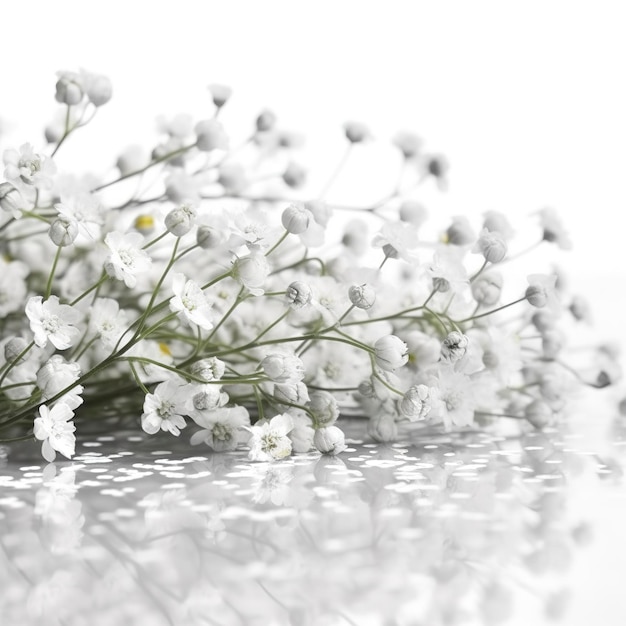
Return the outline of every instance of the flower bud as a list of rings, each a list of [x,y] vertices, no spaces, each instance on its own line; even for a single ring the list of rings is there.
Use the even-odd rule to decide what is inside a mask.
[[[22,353],[26,350],[28,343],[23,337],[13,337],[4,345],[4,357],[7,364],[15,363],[17,365],[25,362],[27,355]]]
[[[441,356],[442,360],[453,363],[459,360],[465,356],[469,342],[468,337],[457,331],[451,331],[442,343],[441,352]]]
[[[87,78],[85,88],[86,94],[89,100],[94,106],[99,107],[109,102],[112,96],[112,84],[109,78],[103,75],[89,74]]]
[[[293,162],[290,162],[283,173],[282,178],[286,185],[293,188],[301,187],[305,183],[306,177],[306,170],[301,166]]]
[[[353,144],[356,143],[360,143],[371,138],[370,132],[366,125],[358,122],[349,122],[344,125],[344,129],[345,135],[349,142]]]
[[[24,199],[18,189],[10,183],[6,182],[0,184],[0,208],[5,211],[10,212],[15,219],[19,218],[22,214],[22,209],[26,208]]]
[[[482,253],[486,261],[493,263],[497,263],[501,261],[505,258],[507,251],[507,244],[502,235],[498,232],[490,232],[485,229],[479,237],[473,251]]]
[[[271,111],[266,109],[262,111],[259,115],[256,120],[256,128],[258,132],[265,132],[269,131],[274,128],[277,120],[276,115]]]
[[[493,306],[499,301],[503,283],[503,277],[500,273],[490,271],[477,277],[471,284],[472,295],[477,302],[484,306]]]
[[[219,380],[221,379],[225,371],[225,363],[216,357],[207,357],[209,358],[202,359],[192,364],[190,370],[193,375],[207,382]]]
[[[116,162],[116,165],[122,176],[127,176],[144,168],[150,161],[149,157],[143,147],[135,145],[127,148],[118,158]]]
[[[548,425],[552,420],[553,414],[552,410],[548,404],[542,400],[537,399],[533,401],[525,407],[525,417],[530,423],[538,429],[540,429]]]
[[[316,448],[319,451],[323,454],[335,455],[344,451],[348,447],[345,443],[345,436],[342,430],[334,425],[333,426],[316,429],[313,441]]]
[[[428,216],[426,208],[421,204],[415,201],[407,200],[402,203],[399,208],[399,216],[401,220],[417,227],[421,226],[424,223]]]
[[[577,295],[573,297],[569,307],[570,312],[577,321],[585,321],[589,322],[591,319],[591,313],[588,301],[581,296]]]
[[[382,337],[375,342],[374,347],[374,353],[376,364],[382,369],[386,371],[392,371],[404,365],[408,360],[408,349],[407,344],[398,337],[394,335],[388,335]]]
[[[53,221],[49,228],[48,235],[54,244],[60,247],[71,245],[75,240],[78,234],[78,223],[74,220],[70,220],[60,217]]]
[[[531,318],[531,322],[539,332],[544,333],[549,330],[553,329],[557,322],[557,318],[554,314],[544,310],[542,310],[534,313]]]
[[[496,211],[487,211],[484,215],[483,228],[491,232],[498,232],[506,240],[510,239],[514,234],[514,230],[506,217],[503,213]]]
[[[310,401],[307,385],[302,382],[298,381],[299,382],[277,383],[274,386],[273,396],[278,402],[303,405]]]
[[[446,232],[448,243],[461,246],[473,243],[476,239],[475,234],[467,218],[463,216],[458,216],[453,219],[452,223],[448,228]]]
[[[81,101],[83,97],[83,91],[79,81],[78,75],[67,73],[61,73],[56,85],[56,90],[55,99],[62,104],[75,105]]]
[[[553,328],[555,329],[549,329],[542,333],[542,346],[543,356],[547,359],[556,359],[564,346],[565,342],[564,334],[559,329]]]
[[[413,158],[420,153],[423,141],[416,135],[408,132],[398,132],[393,139],[393,144],[401,151],[404,158],[408,160]]]
[[[250,290],[253,295],[260,295],[264,292],[262,288],[270,271],[270,266],[264,254],[258,253],[252,253],[247,256],[236,259],[233,265],[232,275],[234,279],[242,285]]]
[[[556,280],[556,276],[537,275],[528,276],[529,286],[525,293],[525,297],[531,305],[540,308],[546,306],[555,293]]]
[[[245,170],[241,164],[235,163],[228,163],[221,165],[219,169],[217,182],[224,187],[224,189],[232,194],[237,194],[244,190],[249,183],[247,178]]]
[[[228,100],[232,94],[232,89],[226,85],[216,84],[211,84],[208,88],[211,94],[214,105],[218,108],[221,108]]]
[[[195,131],[197,139],[196,146],[201,151],[211,151],[217,149],[226,150],[228,146],[228,137],[221,123],[214,119],[200,121],[195,125]]]
[[[376,292],[372,286],[367,284],[360,285],[352,285],[348,291],[349,299],[354,306],[361,309],[369,309],[374,305],[376,298]]]
[[[165,218],[165,224],[166,228],[169,232],[177,237],[180,237],[186,234],[190,231],[194,224],[196,213],[195,209],[191,205],[184,204],[170,211]]]
[[[430,399],[430,389],[425,385],[421,384],[416,386],[412,386],[405,394],[400,402],[399,406],[401,414],[412,422],[425,419],[430,412],[431,408]]]
[[[287,355],[278,353],[274,353],[265,357],[261,362],[261,367],[270,380],[280,383],[300,382],[304,377],[305,370],[304,365],[301,359],[294,355]]]
[[[282,225],[290,234],[300,234],[306,232],[313,217],[311,212],[304,207],[292,204],[283,211],[281,218]]]
[[[323,391],[315,391],[310,394],[310,400],[307,406],[313,416],[315,425],[324,427],[332,425],[336,421],[339,416],[339,409],[337,401],[329,392]]]
[[[201,391],[193,395],[192,402],[195,410],[202,411],[211,411],[217,409],[222,405],[223,395],[219,386],[220,385],[205,385]]]
[[[202,225],[198,227],[196,234],[196,241],[200,248],[205,249],[210,249],[215,248],[225,242],[221,232],[210,226],[206,225]]]
[[[288,287],[286,291],[286,299],[290,307],[295,310],[301,309],[311,303],[312,297],[312,289],[308,284],[301,281],[293,281]]]
[[[447,172],[449,166],[447,160],[442,156],[430,156],[427,162],[427,170],[433,177],[438,178],[443,178]]]

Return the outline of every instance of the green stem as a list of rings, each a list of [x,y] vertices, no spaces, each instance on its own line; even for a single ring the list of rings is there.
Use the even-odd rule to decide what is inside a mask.
[[[52,284],[57,265],[60,258],[62,247],[58,246],[55,254],[49,276],[47,281],[45,293],[44,300],[47,300],[50,296],[52,288]]]

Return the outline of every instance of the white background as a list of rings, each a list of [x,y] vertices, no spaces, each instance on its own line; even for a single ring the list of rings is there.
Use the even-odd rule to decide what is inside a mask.
[[[193,2],[189,0],[84,2],[67,0],[14,2],[2,5],[0,104],[4,147],[28,141],[41,146],[41,130],[58,106],[53,99],[56,70],[83,68],[108,75],[114,83],[115,96],[73,146],[69,141],[64,158],[101,171],[113,164],[117,150],[152,136],[156,115],[189,112],[200,118],[211,114],[206,86],[214,81],[231,85],[235,94],[224,119],[245,126],[266,106],[276,111],[283,126],[306,133],[313,162],[330,172],[341,154],[341,125],[348,120],[366,121],[378,141],[370,148],[383,150],[396,130],[413,130],[423,137],[428,149],[446,154],[451,164],[449,191],[430,208],[445,217],[464,213],[474,217],[491,208],[506,212],[513,223],[532,218],[532,212],[547,206],[557,209],[570,231],[575,250],[559,257],[558,264],[569,272],[573,289],[584,293],[592,302],[600,339],[624,343],[626,264],[623,230],[626,201],[626,6],[621,0],[576,2],[438,1],[249,1]],[[597,605],[581,603],[574,617],[610,624],[611,601],[619,597],[611,587],[600,588]],[[615,539],[599,536],[589,568],[612,567],[605,559]],[[580,584],[586,585],[592,572],[580,573]],[[602,619],[601,606],[610,613]]]

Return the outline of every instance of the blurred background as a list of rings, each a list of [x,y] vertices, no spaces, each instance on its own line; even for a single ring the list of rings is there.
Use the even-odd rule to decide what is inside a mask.
[[[450,164],[448,191],[439,194],[432,184],[423,186],[424,205],[444,229],[450,216],[466,214],[478,225],[484,210],[500,210],[532,238],[539,234],[536,211],[549,206],[561,216],[573,242],[573,251],[558,253],[554,262],[569,275],[571,291],[582,294],[591,302],[597,329],[606,341],[620,341],[626,270],[621,219],[626,203],[623,174],[626,169],[626,90],[624,86],[626,7],[619,1],[570,2],[426,1],[416,0],[295,2],[286,0],[172,1],[86,3],[76,0],[36,1],[3,5],[3,28],[0,46],[3,62],[0,108],[1,148],[28,143],[43,146],[43,127],[61,112],[54,98],[55,71],[85,69],[110,76],[114,87],[114,99],[100,110],[92,123],[65,145],[58,157],[59,166],[109,173],[120,150],[132,144],[150,145],[156,136],[156,117],[186,112],[199,119],[213,114],[207,85],[220,82],[233,87],[234,95],[220,117],[235,138],[248,136],[257,114],[266,107],[277,113],[280,126],[306,135],[301,161],[312,169],[312,183],[320,185],[332,173],[345,147],[342,124],[350,119],[368,124],[375,141],[354,151],[343,176],[345,187],[366,203],[390,191],[397,175],[398,153],[389,144],[398,130],[413,131],[424,139],[424,150],[444,154]],[[521,274],[541,269],[530,259],[519,263]]]

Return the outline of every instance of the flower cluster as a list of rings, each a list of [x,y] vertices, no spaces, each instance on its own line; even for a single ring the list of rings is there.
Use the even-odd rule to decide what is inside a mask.
[[[344,206],[326,198],[353,150],[367,150],[372,136],[365,124],[345,124],[346,152],[321,195],[307,190],[307,170],[294,159],[300,138],[281,129],[271,110],[259,113],[246,140],[232,148],[234,137],[218,118],[231,96],[230,88],[212,84],[213,116],[199,121],[183,115],[159,123],[159,137],[146,153],[131,148],[118,154],[115,174],[73,174],[63,169],[60,148],[100,110],[113,94],[108,78],[84,72],[60,72],[55,89],[63,120],[46,127],[47,146],[20,145],[3,150],[4,178],[0,185],[0,431],[4,441],[36,438],[47,460],[74,454],[76,423],[140,427],[151,435],[163,430],[175,436],[192,425],[191,442],[222,451],[248,445],[251,459],[267,462],[314,449],[333,455],[346,449],[340,414],[367,417],[369,435],[378,442],[393,441],[403,423],[450,429],[487,425],[501,418],[541,428],[558,419],[573,392],[585,386],[605,387],[620,375],[613,350],[600,346],[585,357],[586,371],[579,370],[569,356],[568,326],[588,320],[587,306],[580,297],[568,295],[555,271],[529,275],[526,284],[504,282],[504,268],[514,267],[522,249],[505,214],[489,210],[476,225],[463,215],[427,230],[428,209],[417,200],[423,185],[446,186],[447,161],[423,150],[422,140],[408,132],[394,137],[400,174],[397,185],[383,199],[365,206]],[[555,211],[546,208],[537,214],[537,244],[568,249],[571,243]]]

